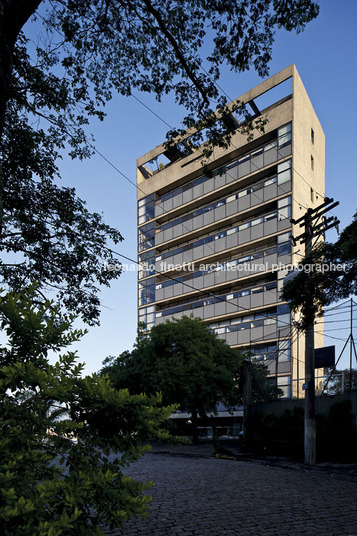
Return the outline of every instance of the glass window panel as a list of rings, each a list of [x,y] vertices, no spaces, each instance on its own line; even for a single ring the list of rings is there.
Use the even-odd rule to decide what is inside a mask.
[[[280,235],[278,235],[277,240],[278,244],[281,244],[290,240],[290,234],[292,233],[284,233]]]
[[[278,147],[281,147],[286,144],[290,142],[291,140],[291,134],[289,131],[288,133],[280,135],[278,139]]]
[[[278,165],[278,173],[282,172],[286,170],[291,169],[291,159],[288,160]]]
[[[261,217],[259,218],[258,218],[254,220],[251,221],[251,226],[254,226],[259,224],[263,222],[263,218]]]
[[[278,129],[278,136],[282,135],[283,134],[287,134],[285,133],[291,132],[291,123],[289,123],[283,126]]]
[[[267,215],[264,217],[264,221],[269,221],[276,218],[277,217],[277,213],[275,211],[274,213]]]
[[[282,386],[286,385],[290,385],[290,380],[291,380],[290,376],[278,376],[277,379],[277,384],[279,387]]]
[[[265,289],[268,290],[276,289],[277,285],[277,283],[276,282],[272,282],[270,283],[269,283],[265,285]]]
[[[274,177],[269,179],[264,182],[264,186],[268,186],[277,182],[277,177]]]
[[[264,287],[260,286],[262,287],[257,287],[253,289],[251,289],[251,294],[256,294],[260,293],[264,291]]]
[[[265,183],[263,182],[261,182],[257,184],[252,187],[252,191],[254,192],[259,190],[263,188],[265,185]]]
[[[288,218],[290,218],[290,207],[286,207],[279,209],[279,215],[278,217],[279,221]]]
[[[277,309],[277,313],[280,314],[290,314],[290,309],[289,305],[285,304],[283,305],[279,305]]]
[[[278,357],[278,361],[281,362],[289,362],[290,360],[290,350],[289,348],[287,349],[279,349]]]
[[[278,249],[278,255],[280,256],[288,254],[292,253],[291,252],[291,246],[290,242],[287,242],[287,243],[280,245]]]
[[[280,328],[287,327],[285,326],[290,325],[290,313],[288,314],[279,315],[277,318],[277,327]]]
[[[256,320],[252,322],[251,327],[253,328],[258,327],[262,327],[264,325],[264,321],[262,320]]]
[[[277,180],[278,185],[279,185],[283,184],[291,180],[291,170],[285,170],[287,171],[280,172],[278,175],[278,182]]]
[[[291,198],[292,197],[288,196],[282,199],[278,200],[278,208],[284,207],[291,204]]]
[[[268,143],[269,144],[265,145],[264,150],[267,151],[276,147],[277,145],[277,140],[272,141],[274,142]]]

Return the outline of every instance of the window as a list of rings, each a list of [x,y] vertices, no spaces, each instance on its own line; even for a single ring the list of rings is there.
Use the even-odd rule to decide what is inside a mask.
[[[277,178],[276,177],[272,177],[274,178],[271,178],[265,181],[264,184],[265,187],[275,183],[277,182]]]
[[[278,220],[280,221],[284,219],[292,217],[291,216],[291,198],[289,195],[288,197],[278,200]]]
[[[277,181],[278,185],[280,185],[291,180],[291,160],[290,160],[278,165],[278,176]]]
[[[261,217],[259,218],[258,218],[254,220],[251,221],[251,225],[252,227],[259,224],[263,222],[263,218]]]
[[[277,327],[279,328],[283,328],[290,325],[290,312],[286,314],[279,314],[277,318]]]
[[[311,154],[311,170],[314,170],[314,158]]]
[[[255,294],[262,293],[264,289],[263,287],[259,287],[255,288],[251,290],[251,294]]]
[[[153,277],[139,283],[139,306],[140,306],[152,303],[155,301],[155,286],[154,277]]]
[[[290,376],[278,376],[277,381],[277,386],[281,389],[282,389],[284,393],[283,397],[286,398],[290,398],[291,394],[290,393],[290,383],[291,379]]]
[[[288,124],[278,129],[278,147],[281,147],[291,142],[291,123]]]
[[[286,255],[291,253],[291,246],[290,241],[284,244],[279,245],[278,250],[278,256]]]
[[[311,130],[311,143],[314,144],[314,131],[312,127]]]
[[[155,199],[155,195],[154,194],[150,194],[150,195],[138,201],[138,221],[139,225],[154,218]]]
[[[139,310],[139,322],[144,322],[146,325],[146,329],[149,330],[154,326],[155,322],[155,318],[154,307],[153,306],[149,307],[143,308]]]
[[[280,235],[278,235],[277,239],[277,243],[280,244],[281,244],[290,240],[291,233],[284,233]]]

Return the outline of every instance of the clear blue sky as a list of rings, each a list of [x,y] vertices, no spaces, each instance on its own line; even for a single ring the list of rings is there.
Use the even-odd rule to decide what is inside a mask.
[[[341,229],[349,223],[357,209],[356,186],[356,97],[357,75],[356,67],[357,37],[355,26],[357,18],[357,2],[353,0],[321,0],[320,16],[299,35],[279,31],[273,50],[273,59],[270,66],[271,76],[291,63],[295,63],[326,135],[326,194],[340,201],[340,206],[333,212],[341,219]],[[107,223],[119,229],[125,241],[117,247],[119,252],[132,258],[136,258],[136,189],[96,154],[89,162],[72,161],[68,156],[60,165],[63,185],[75,186],[79,196],[87,201],[89,210],[103,213]],[[135,183],[136,159],[164,140],[167,127],[133,98],[125,98],[116,96],[107,107],[107,117],[104,123],[92,122],[91,130],[95,137],[95,146],[115,165]],[[76,346],[81,361],[86,363],[86,373],[98,371],[105,356],[114,355],[131,348],[135,340],[137,319],[136,310],[136,273],[125,273],[108,289],[103,289],[101,296],[103,307],[100,327],[90,328],[88,334]],[[220,83],[226,93],[234,99],[260,82],[260,78],[253,71],[240,75],[225,70]],[[169,97],[159,104],[152,96],[138,94],[139,98],[170,124],[177,125],[183,113]],[[329,241],[336,240],[336,232],[332,230],[328,236]]]

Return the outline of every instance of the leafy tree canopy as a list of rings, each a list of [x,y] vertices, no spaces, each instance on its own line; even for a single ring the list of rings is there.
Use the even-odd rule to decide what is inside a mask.
[[[135,90],[154,94],[159,100],[170,91],[187,112],[183,125],[184,129],[195,125],[209,129],[208,139],[213,143],[226,145],[238,124],[226,107],[227,97],[221,94],[217,84],[222,63],[239,72],[254,67],[261,76],[267,75],[275,31],[280,28],[299,31],[318,14],[318,5],[311,0],[218,1],[86,0],[2,0],[0,10],[0,250],[5,253],[1,267],[4,280],[10,288],[19,290],[34,280],[40,281],[43,291],[53,290],[63,308],[78,313],[89,323],[97,322],[99,315],[98,285],[106,284],[119,275],[118,271],[102,272],[103,263],[113,263],[111,246],[122,239],[119,232],[105,224],[100,214],[90,214],[73,190],[56,187],[58,172],[56,161],[68,146],[72,157],[86,158],[94,151],[84,131],[91,117],[103,119],[105,104],[115,92],[130,96]],[[28,41],[22,30],[31,17],[37,20],[38,42]],[[204,43],[209,56],[204,60],[202,53]],[[220,121],[212,115],[218,106]],[[252,117],[243,110],[248,123]],[[179,129],[168,136],[182,134]]]
[[[9,342],[0,349],[1,370],[0,375],[0,531],[2,535],[30,536],[93,535],[105,534],[101,526],[116,528],[133,515],[145,514],[150,497],[141,493],[152,484],[125,478],[122,470],[146,451],[145,442],[153,437],[159,439],[169,437],[161,428],[162,424],[176,407],[161,407],[161,397],[138,394],[130,395],[128,390],[115,390],[107,378],[95,375],[80,377],[83,368],[72,351],[61,355],[53,366],[48,361],[48,352],[58,352],[81,337],[82,332],[70,328],[71,321],[58,321],[58,310],[49,302],[34,306],[34,288],[23,294],[7,294],[0,299],[0,320]]]
[[[254,362],[254,360],[251,364],[252,372],[252,380],[251,403],[255,404],[256,403],[267,402],[275,400],[279,398],[284,394],[283,390],[277,387],[276,382],[274,377],[269,377],[270,372],[268,368],[264,362]]]
[[[224,402],[229,405],[235,405],[240,401],[239,383],[243,354],[239,351],[230,347],[210,331],[201,319],[185,317],[179,320],[170,321],[153,327],[147,336],[139,335],[136,346],[131,353],[125,352],[117,358],[110,358],[104,362],[103,374],[107,374],[116,388],[128,388],[130,393],[144,393],[152,395],[158,392],[162,393],[164,403],[175,403],[180,405],[180,409],[190,412],[195,420],[198,414],[205,419],[208,413],[215,412],[218,402]]]
[[[351,223],[344,229],[335,243],[321,243],[314,247],[310,255],[304,258],[301,262],[303,268],[294,279],[288,282],[284,287],[281,295],[282,299],[289,302],[292,310],[301,313],[301,328],[305,328],[310,323],[313,316],[322,316],[324,306],[357,293],[357,212]],[[310,297],[313,297],[312,309],[305,305],[310,302]]]

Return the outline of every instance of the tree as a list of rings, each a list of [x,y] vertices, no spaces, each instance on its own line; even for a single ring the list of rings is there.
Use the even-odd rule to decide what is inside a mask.
[[[357,390],[357,371],[348,369],[340,370],[333,368],[328,368],[326,371],[326,376],[328,379],[326,382],[326,387],[324,391],[327,395],[333,395],[346,393]]]
[[[118,271],[102,273],[101,265],[113,262],[110,241],[121,241],[120,233],[105,225],[98,213],[91,216],[73,190],[57,188],[54,183],[57,173],[56,161],[68,144],[72,157],[84,158],[93,153],[93,146],[84,131],[91,117],[104,118],[104,104],[116,92],[128,96],[137,90],[154,94],[160,100],[166,93],[173,92],[177,102],[188,111],[183,124],[184,130],[196,125],[198,132],[188,141],[193,147],[203,139],[201,129],[208,130],[209,142],[226,145],[239,124],[226,107],[227,97],[220,94],[217,84],[223,62],[239,72],[253,66],[261,76],[266,75],[276,28],[300,31],[318,14],[317,4],[310,0],[223,1],[195,2],[188,0],[157,2],[149,0],[58,0],[48,3],[37,0],[3,0],[0,9],[0,250],[13,255],[1,266],[7,285],[18,290],[35,280],[58,294],[58,302],[90,322],[97,322],[99,314],[98,285],[106,284],[119,275]],[[25,24],[33,18],[44,25],[35,46],[23,34]],[[205,63],[200,54],[209,37],[211,41],[210,54]],[[241,128],[253,127],[252,118],[244,107],[240,110],[247,121]],[[179,142],[184,132],[179,129],[168,134]],[[258,117],[255,126],[263,125]]]
[[[262,77],[266,75],[276,28],[300,31],[318,15],[318,5],[310,0],[288,0],[284,2],[269,0],[257,3],[250,0],[197,2],[187,1],[154,2],[150,0],[104,0],[100,2],[89,0],[74,0],[67,2],[57,0],[48,5],[45,16],[40,15],[47,30],[56,34],[54,46],[38,50],[44,64],[62,64],[65,70],[65,79],[72,83],[68,93],[77,101],[88,102],[87,112],[92,113],[96,104],[102,106],[115,89],[124,95],[130,95],[133,89],[154,93],[159,99],[166,93],[173,91],[178,103],[183,104],[190,113],[185,122],[187,127],[211,112],[211,101],[220,97],[216,82],[219,78],[221,64],[225,62],[238,73],[253,66]],[[42,4],[41,0],[5,0],[0,15],[1,44],[3,48],[0,65],[0,74],[4,84],[0,88],[1,101],[0,128],[2,124],[9,92],[16,42],[24,25]],[[203,67],[203,59],[199,54],[209,31],[212,48],[206,60],[208,72]],[[223,98],[218,105],[227,102]]]
[[[288,301],[293,312],[298,312],[302,315],[300,325],[303,330],[311,321],[312,316],[322,317],[325,306],[344,298],[348,298],[352,294],[356,294],[357,290],[357,212],[351,223],[342,232],[335,244],[327,243],[320,243],[314,247],[310,255],[306,256],[300,263],[302,268],[293,280],[289,281],[284,287],[281,296],[283,300]],[[313,299],[313,308],[307,308],[305,304],[310,303],[311,295]]]
[[[1,370],[0,375],[0,533],[5,536],[29,536],[94,535],[105,534],[100,526],[119,527],[130,517],[145,514],[150,497],[141,493],[151,486],[123,476],[123,469],[147,450],[144,443],[150,438],[168,438],[161,429],[161,425],[175,408],[162,408],[160,396],[130,395],[127,390],[115,390],[107,378],[96,375],[81,377],[83,367],[72,352],[60,355],[56,364],[50,365],[48,358],[49,352],[58,352],[81,337],[82,331],[70,329],[71,320],[59,321],[56,307],[50,303],[34,305],[34,289],[22,294],[9,293],[0,299],[0,320],[9,340],[0,349]]]
[[[254,360],[251,364],[252,370],[252,384],[251,403],[253,404],[272,401],[277,399],[281,397],[284,393],[281,389],[277,387],[276,382],[274,377],[269,377],[270,372],[267,366],[264,362],[254,362]]]
[[[90,324],[98,322],[100,306],[98,294],[100,285],[109,285],[112,279],[119,276],[120,271],[103,271],[103,264],[115,262],[110,246],[123,240],[119,231],[105,224],[100,214],[92,214],[87,210],[83,201],[76,196],[74,189],[57,187],[58,171],[56,162],[65,140],[57,128],[44,129],[30,125],[31,111],[35,104],[29,101],[28,93],[32,95],[34,102],[41,101],[42,106],[59,110],[66,107],[66,91],[64,83],[32,66],[21,38],[15,55],[10,98],[6,112],[6,121],[0,146],[2,156],[1,163],[3,204],[1,218],[0,250],[3,254],[1,272],[5,287],[18,291],[35,281],[41,282],[39,290],[57,295],[57,301],[63,309],[81,315],[83,320]]]
[[[210,332],[209,328],[201,319],[185,317],[179,320],[170,321],[153,327],[146,337],[139,337],[135,348],[131,353],[126,352],[117,358],[111,358],[106,361],[102,373],[107,374],[116,388],[128,388],[130,393],[144,393],[152,395],[158,392],[162,393],[164,404],[179,404],[181,410],[191,412],[194,431],[194,441],[197,441],[197,417],[208,420],[208,414],[216,412],[216,407],[219,402],[224,402],[229,406],[236,405],[239,401],[238,383],[243,357],[241,352],[228,346],[225,342]]]

